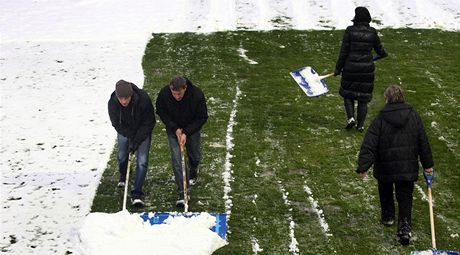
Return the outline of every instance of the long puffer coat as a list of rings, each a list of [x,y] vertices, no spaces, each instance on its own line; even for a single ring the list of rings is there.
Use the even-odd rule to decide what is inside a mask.
[[[336,65],[336,73],[342,75],[340,91],[339,92],[342,97],[365,102],[370,102],[372,97],[374,78],[374,72],[375,68],[374,63],[374,58],[372,54],[372,48],[378,54],[378,58],[382,58],[388,56],[382,45],[376,30],[372,27],[370,27],[368,22],[355,22],[354,25],[347,27],[343,37],[340,53]]]
[[[418,171],[419,167],[418,160],[420,159],[423,168],[426,169],[433,167],[433,163],[431,149],[422,121],[418,113],[409,105],[405,103],[387,103],[371,124],[364,138],[360,151],[357,172],[366,172],[374,163],[374,170],[373,174],[376,179],[387,182],[402,181],[416,181],[418,178]]]

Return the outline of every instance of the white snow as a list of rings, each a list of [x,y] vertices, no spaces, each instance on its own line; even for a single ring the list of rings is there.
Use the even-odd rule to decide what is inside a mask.
[[[241,29],[256,30],[285,29],[343,29],[350,24],[354,8],[358,5],[366,5],[377,22],[374,27],[437,28],[454,31],[460,30],[460,2],[455,0],[414,0],[409,7],[405,1],[394,1],[358,0],[353,2],[336,0],[310,1],[307,6],[302,0],[247,0],[243,1],[227,0],[139,0],[135,1],[113,0],[17,0],[13,1],[0,1],[0,46],[0,112],[1,226],[0,250],[6,254],[64,254],[75,249],[72,239],[75,235],[75,230],[83,226],[98,184],[115,142],[115,133],[107,117],[107,101],[116,81],[123,78],[142,87],[144,78],[141,62],[145,47],[152,33],[163,32],[209,32]],[[227,212],[232,212],[229,181],[225,187],[225,203]],[[231,174],[229,154],[223,167],[227,174]]]
[[[304,187],[304,191],[306,192],[308,196],[308,200],[310,201],[312,209],[317,215],[321,226],[325,235],[328,237],[332,236],[332,235],[329,230],[329,226],[324,216],[323,211],[319,206],[318,201],[314,199],[311,189],[307,186],[306,182],[305,181]]]
[[[250,64],[252,65],[257,64],[259,63],[253,60],[248,58],[246,54],[247,50],[243,48],[240,48],[236,50],[238,51],[240,57],[241,57]]]
[[[141,222],[139,214],[131,214],[127,211],[121,211],[115,214],[97,213],[92,213],[87,216],[78,236],[80,240],[76,249],[84,254],[108,254],[113,255],[142,254],[146,251],[155,251],[156,254],[177,254],[202,255],[211,254],[216,250],[226,244],[226,241],[210,230],[209,228],[213,226],[215,221],[214,217],[207,213],[202,213],[196,217],[187,218],[183,216],[169,217],[164,224],[152,225],[148,222]],[[182,247],[188,247],[186,250]]]
[[[292,204],[288,197],[289,193],[285,189],[283,184],[282,181],[278,181],[278,185],[280,190],[281,191],[284,203],[288,208],[287,219],[289,222],[289,234],[291,241],[289,245],[289,250],[293,255],[299,254],[298,242],[295,235],[295,228],[296,224],[294,220],[293,221],[292,208]]]
[[[232,173],[233,173],[231,161],[234,144],[233,141],[233,128],[236,124],[235,118],[238,110],[238,101],[242,93],[237,84],[236,90],[235,97],[233,101],[232,111],[231,111],[227,127],[226,140],[226,153],[224,167],[222,174],[224,185],[224,194],[225,206],[225,210],[227,217],[227,225],[231,215],[231,210],[233,205],[231,193],[232,189],[231,186],[231,182],[233,182],[233,178]]]
[[[256,237],[251,237],[251,243],[253,254],[257,255],[258,253],[263,251],[263,250],[260,246],[259,242]]]

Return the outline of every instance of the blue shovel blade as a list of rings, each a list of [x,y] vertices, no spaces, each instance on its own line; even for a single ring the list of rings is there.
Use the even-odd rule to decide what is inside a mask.
[[[157,212],[150,216],[148,212],[144,212],[139,216],[145,221],[149,221],[150,225],[159,224],[163,224],[164,221],[169,217],[173,217],[182,216],[188,218],[194,217],[199,215],[201,213],[190,213],[192,212],[184,213],[159,213]],[[211,215],[215,217],[216,221],[215,225],[211,228],[212,231],[218,234],[221,238],[225,239],[226,237],[227,226],[226,225],[226,216],[225,214],[217,213],[208,213]]]
[[[439,250],[431,249],[433,250],[419,251],[413,251],[412,250],[411,255],[460,255],[460,252],[456,251],[446,250]]]

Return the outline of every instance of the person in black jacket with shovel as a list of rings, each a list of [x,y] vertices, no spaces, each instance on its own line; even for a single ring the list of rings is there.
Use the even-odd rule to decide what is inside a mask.
[[[152,130],[155,124],[155,118],[154,107],[148,94],[143,90],[132,83],[122,80],[116,82],[115,90],[112,94],[108,102],[108,110],[112,126],[116,129],[117,133],[118,152],[117,157],[120,175],[118,187],[124,187],[126,184],[126,177],[128,161],[128,154],[136,152],[137,166],[134,187],[131,193],[132,206],[141,206],[144,204],[142,200],[143,193],[142,188],[147,173]]]
[[[198,168],[201,158],[200,145],[201,129],[208,119],[207,107],[205,97],[201,89],[192,84],[186,77],[176,76],[170,82],[170,83],[162,88],[159,93],[156,102],[157,113],[166,127],[166,131],[171,153],[172,166],[179,196],[179,198],[176,202],[176,206],[181,207],[185,205],[184,196],[184,190],[182,168],[181,146],[185,146],[189,164],[189,170],[190,174],[186,177],[187,194],[189,194],[189,185],[196,183],[198,176]]]
[[[367,113],[367,104],[371,101],[374,83],[374,69],[375,71],[374,61],[388,56],[382,45],[376,29],[370,26],[371,18],[370,14],[367,8],[358,6],[355,10],[355,15],[352,26],[347,27],[343,36],[341,47],[334,73],[335,76],[342,74],[341,85],[339,92],[344,99],[344,104],[347,116],[346,130],[354,127],[356,123],[354,116],[355,106],[355,101],[357,101],[357,129],[360,133],[364,131],[364,124]],[[372,49],[378,54],[373,58]]]
[[[395,208],[393,194],[394,188],[398,205],[398,229],[397,234],[402,245],[409,244],[411,233],[411,217],[414,182],[418,179],[419,159],[425,172],[430,173],[434,170],[431,149],[421,118],[414,108],[404,102],[403,90],[400,86],[391,85],[384,92],[386,104],[377,117],[373,120],[366,133],[360,150],[357,171],[362,177],[366,177],[369,168],[374,165],[373,177],[377,178],[381,209],[381,223],[386,226],[393,225],[395,217]]]

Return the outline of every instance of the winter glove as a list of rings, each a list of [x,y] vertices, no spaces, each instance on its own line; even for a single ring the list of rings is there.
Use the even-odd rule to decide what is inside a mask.
[[[377,56],[376,54],[373,58],[373,61],[376,61],[384,57],[382,57],[382,56],[377,54]]]
[[[341,71],[337,69],[335,69],[334,72],[334,76],[337,76],[341,74]]]
[[[132,139],[130,139],[129,142],[129,146],[128,148],[130,153],[134,153],[137,150],[139,146],[139,144]]]

